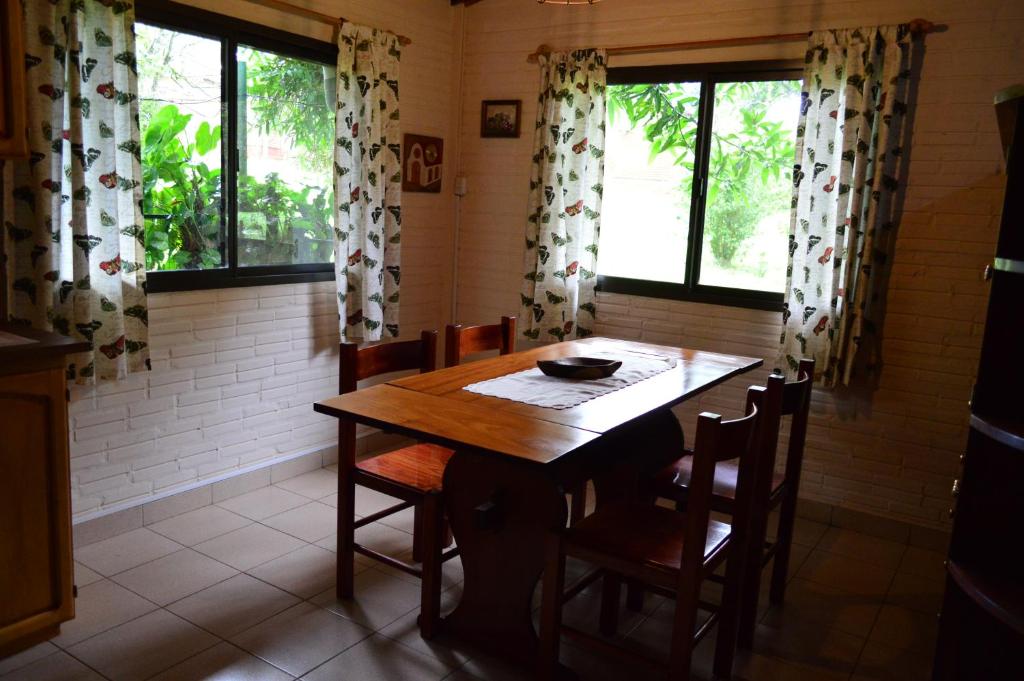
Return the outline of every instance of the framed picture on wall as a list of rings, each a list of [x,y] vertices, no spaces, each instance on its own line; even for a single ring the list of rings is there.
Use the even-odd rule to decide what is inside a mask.
[[[481,121],[481,138],[518,138],[520,134],[521,100],[484,100],[482,104]]]
[[[443,175],[443,139],[439,138],[412,134],[405,134],[403,138],[403,163],[402,190],[410,192],[440,193]]]

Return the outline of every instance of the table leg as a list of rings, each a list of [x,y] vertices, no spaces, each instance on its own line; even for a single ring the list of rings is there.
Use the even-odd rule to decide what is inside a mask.
[[[458,451],[447,464],[444,477],[444,491],[452,530],[460,550],[464,571],[463,594],[457,607],[444,621],[444,630],[494,655],[531,668],[538,652],[538,639],[532,624],[532,597],[544,565],[544,537],[548,531],[566,526],[567,512],[564,490],[541,471],[494,456]]]
[[[452,530],[461,552],[465,577],[462,597],[456,609],[444,620],[443,630],[519,667],[534,671],[540,643],[532,623],[532,598],[544,566],[544,546],[547,533],[565,528],[568,515],[564,481],[575,484],[582,478],[595,477],[599,502],[635,493],[637,479],[644,472],[674,460],[682,450],[682,430],[669,409],[644,418],[628,429],[608,435],[577,454],[564,466],[534,467],[507,458],[458,450],[447,465],[444,476],[444,493]]]

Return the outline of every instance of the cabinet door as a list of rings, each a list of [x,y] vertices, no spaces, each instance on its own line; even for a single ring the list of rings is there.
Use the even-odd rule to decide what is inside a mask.
[[[0,656],[54,635],[60,623],[73,617],[74,606],[72,594],[73,568],[71,552],[70,503],[65,386],[62,369],[53,369],[31,373],[0,376],[0,595]]]

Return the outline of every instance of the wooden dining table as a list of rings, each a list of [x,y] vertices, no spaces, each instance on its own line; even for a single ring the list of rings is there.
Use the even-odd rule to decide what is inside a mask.
[[[464,589],[455,610],[441,621],[441,631],[524,668],[533,666],[539,642],[532,624],[532,597],[543,568],[545,534],[566,525],[568,514],[566,492],[593,480],[597,505],[635,493],[638,478],[678,458],[683,451],[683,431],[670,408],[763,363],[761,359],[594,337],[559,343],[422,374],[400,378],[315,403],[315,411],[454,449],[443,478],[444,504],[464,567]],[[592,355],[596,353],[645,353],[675,359],[673,368],[567,409],[554,409],[479,394],[462,389],[467,385],[536,367],[537,360]]]

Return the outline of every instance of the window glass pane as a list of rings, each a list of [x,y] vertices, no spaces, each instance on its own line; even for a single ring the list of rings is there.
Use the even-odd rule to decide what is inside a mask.
[[[795,132],[799,112],[800,84],[798,80],[750,82],[722,82],[716,84],[700,272],[698,280],[700,284],[780,293],[785,286]]]
[[[238,76],[238,261],[240,266],[280,265],[331,262],[333,257],[332,180],[334,129],[334,68],[318,63],[241,46],[237,50]]]
[[[140,109],[147,270],[191,270],[223,267],[226,263],[226,243],[222,202],[221,167],[222,77],[220,41],[141,24],[136,24],[139,75]]]
[[[700,92],[699,82],[659,84],[615,85],[608,87],[609,110],[606,142],[605,184],[599,252],[599,273],[603,275],[678,283],[684,283]]]

